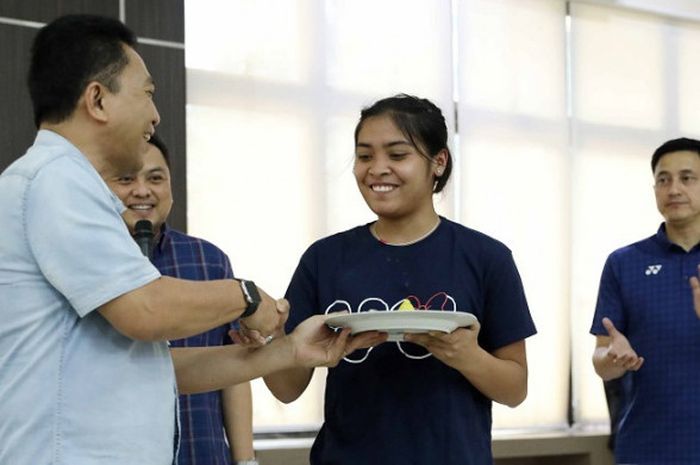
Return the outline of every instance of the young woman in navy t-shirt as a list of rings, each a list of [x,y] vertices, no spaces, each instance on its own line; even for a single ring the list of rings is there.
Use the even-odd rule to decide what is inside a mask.
[[[527,392],[527,367],[525,339],[536,332],[510,250],[503,243],[437,215],[432,195],[442,191],[453,168],[443,112],[430,101],[403,94],[381,100],[363,110],[355,132],[354,175],[363,198],[378,220],[317,241],[305,252],[292,279],[286,296],[292,306],[286,332],[313,314],[341,311],[393,310],[411,308],[418,310],[466,311],[475,315],[480,323],[448,333],[407,334],[403,342],[388,342],[349,354],[334,367],[329,369],[325,395],[325,421],[311,451],[311,464],[455,464],[491,464],[491,401],[515,407],[525,399]],[[266,377],[266,383],[277,399],[291,403],[305,390],[311,378],[313,369],[295,369]]]

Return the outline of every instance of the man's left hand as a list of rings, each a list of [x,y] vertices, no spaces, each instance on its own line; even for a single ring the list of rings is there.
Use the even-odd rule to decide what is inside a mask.
[[[694,309],[699,319],[700,317],[700,281],[697,276],[690,277],[690,283],[692,291],[693,297]],[[700,264],[698,267],[698,272],[700,275]]]

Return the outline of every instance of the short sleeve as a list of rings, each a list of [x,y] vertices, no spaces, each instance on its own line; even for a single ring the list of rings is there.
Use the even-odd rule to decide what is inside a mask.
[[[310,248],[303,255],[294,273],[287,290],[285,297],[290,303],[290,314],[285,327],[287,333],[293,331],[296,326],[309,317],[318,312],[314,311],[319,307],[318,300],[318,292],[315,277],[313,271],[314,267],[313,252]]]
[[[38,173],[32,180],[27,192],[24,207],[24,225],[29,246],[39,267],[46,278],[70,303],[81,317],[107,302],[157,279],[161,275],[147,258],[143,256],[131,237],[118,209],[118,201],[93,169],[67,157],[63,157],[54,161]]]
[[[602,323],[602,319],[606,317],[610,318],[618,330],[626,334],[627,329],[619,283],[616,271],[616,261],[614,255],[610,255],[606,261],[601,278],[595,312],[590,332],[594,335],[600,335],[607,336],[607,332]]]
[[[484,317],[481,326],[480,341],[487,350],[492,351],[528,337],[536,333],[535,325],[531,317],[520,276],[510,251],[506,252],[495,259],[487,275]]]

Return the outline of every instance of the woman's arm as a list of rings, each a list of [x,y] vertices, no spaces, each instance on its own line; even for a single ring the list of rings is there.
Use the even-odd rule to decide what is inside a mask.
[[[499,403],[513,407],[523,402],[527,395],[527,366],[525,340],[521,340],[497,349],[492,353],[487,352],[478,345],[477,338],[480,327],[479,323],[467,328],[460,328],[449,334],[435,333],[406,335],[406,340],[423,346],[439,360],[458,371],[475,387],[487,397]]]

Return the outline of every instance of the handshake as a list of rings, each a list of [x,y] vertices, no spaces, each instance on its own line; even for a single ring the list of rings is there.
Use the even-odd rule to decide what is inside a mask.
[[[240,331],[237,332],[241,339],[234,342],[251,346],[268,344],[275,336],[284,336],[284,326],[289,315],[290,304],[286,299],[274,299],[261,289],[256,287],[252,281],[240,280],[242,295],[247,303],[247,307],[239,319]]]
[[[349,327],[339,331],[331,330],[324,322],[330,315],[314,315],[302,322],[288,336],[285,332],[285,326],[290,310],[290,303],[285,299],[274,299],[249,281],[242,281],[241,289],[249,306],[239,319],[239,330],[232,330],[229,334],[236,344],[255,349],[268,345],[274,340],[286,345],[293,355],[295,366],[312,367],[324,366],[331,367],[337,365],[342,358],[357,349],[371,347],[386,341],[387,334],[373,331],[351,336]],[[257,303],[257,308],[250,313],[250,308]]]

